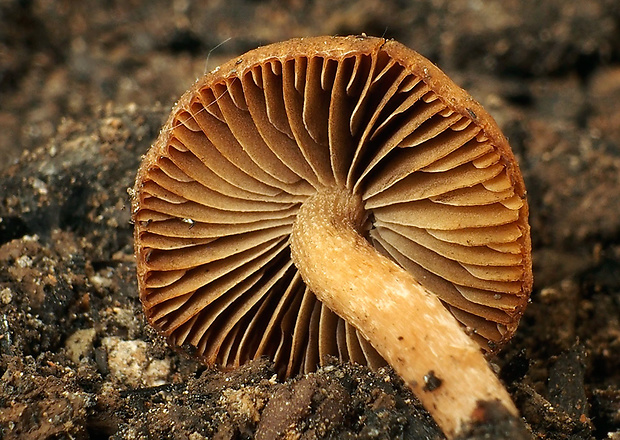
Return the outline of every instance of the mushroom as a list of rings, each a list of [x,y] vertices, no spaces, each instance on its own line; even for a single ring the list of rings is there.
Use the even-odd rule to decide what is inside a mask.
[[[494,120],[481,106],[424,57],[394,41],[358,36],[296,39],[255,49],[200,78],[181,98],[139,169],[132,200],[139,290],[147,320],[174,345],[189,345],[206,364],[232,368],[265,355],[271,358],[282,377],[315,370],[329,355],[375,368],[389,363],[418,397],[449,438],[463,431],[483,402],[497,401],[516,416],[517,410],[482,353],[495,351],[514,334],[532,288],[531,251],[524,184],[511,149]]]

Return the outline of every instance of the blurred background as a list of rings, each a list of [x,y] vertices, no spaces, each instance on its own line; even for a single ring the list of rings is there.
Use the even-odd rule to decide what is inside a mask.
[[[41,146],[51,137],[62,118],[82,118],[105,104],[150,106],[158,102],[167,107],[200,75],[227,59],[260,45],[299,36],[365,34],[396,39],[431,59],[486,104],[501,106],[500,100],[508,100],[521,106],[532,105],[530,84],[546,80],[566,90],[569,107],[562,105],[559,112],[583,111],[578,102],[580,91],[603,66],[617,64],[620,59],[620,3],[615,0],[414,0],[214,0],[202,1],[180,0],[0,0],[0,151],[2,168],[18,158],[23,150]],[[496,86],[486,85],[488,81],[504,81]],[[617,75],[613,79],[617,88],[620,79]]]
[[[22,152],[45,146],[63,119],[88,120],[98,117],[103,108],[120,108],[130,104],[143,109],[158,107],[168,109],[197,78],[227,60],[257,46],[299,36],[365,34],[396,39],[432,60],[485,106],[506,133],[520,161],[536,214],[533,218],[536,245],[576,239],[616,237],[619,220],[606,207],[620,205],[620,196],[613,184],[618,181],[620,125],[620,2],[616,0],[229,0],[192,1],[188,0],[0,0],[0,171],[18,160]],[[549,265],[551,278],[560,280],[567,268]],[[580,267],[578,259],[571,264]]]
[[[68,154],[89,153],[106,136],[96,132],[86,139],[83,132],[102,126],[110,115],[147,115],[144,133],[155,134],[158,121],[196,79],[219,64],[258,46],[299,36],[365,34],[396,39],[430,59],[485,106],[505,132],[519,160],[528,191],[534,253],[535,290],[518,333],[501,357],[515,374],[503,380],[523,387],[516,398],[529,423],[561,434],[541,438],[568,438],[566,432],[590,432],[597,438],[620,438],[620,319],[620,0],[207,0],[0,0],[0,242],[17,247],[25,234],[42,234],[49,214],[44,208],[55,203],[65,209],[69,220],[58,227],[85,238],[78,250],[100,270],[107,270],[107,260],[96,259],[117,251],[128,261],[108,273],[134,281],[126,188],[132,184],[139,152],[121,146],[120,160],[64,161]],[[559,409],[564,401],[545,388],[567,355],[585,369],[578,375],[568,372],[592,408],[590,417],[573,414],[576,427],[568,426]],[[9,251],[0,262],[0,271],[15,262]],[[77,212],[74,207],[88,196],[90,205]],[[118,295],[136,291],[129,287],[115,289]],[[537,403],[527,415],[523,401]],[[134,127],[132,135],[144,149],[140,136]],[[570,401],[564,411],[581,410]],[[18,287],[24,283],[1,274]],[[49,174],[42,162],[52,163]],[[75,130],[74,138],[62,131]],[[28,155],[41,148],[44,153]],[[67,272],[62,264],[57,273]]]

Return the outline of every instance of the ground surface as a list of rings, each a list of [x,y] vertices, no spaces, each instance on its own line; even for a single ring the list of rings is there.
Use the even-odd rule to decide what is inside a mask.
[[[535,438],[548,439],[620,438],[620,59],[620,3],[614,0],[400,1],[289,0],[285,1],[214,0],[202,7],[187,1],[94,1],[0,0],[0,251],[0,439],[152,439],[435,438],[439,435],[395,375],[388,370],[376,373],[351,365],[331,365],[314,374],[279,383],[269,362],[257,362],[227,374],[210,370],[171,350],[144,322],[136,292],[127,188],[131,187],[141,155],[148,149],[174,100],[208,67],[259,45],[295,36],[362,33],[395,38],[432,59],[487,107],[504,129],[520,161],[529,193],[534,250],[535,290],[516,337],[494,361]]]

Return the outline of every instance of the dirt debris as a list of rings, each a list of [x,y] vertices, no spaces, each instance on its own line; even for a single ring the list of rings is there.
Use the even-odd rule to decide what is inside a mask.
[[[449,0],[397,1],[269,1],[105,3],[89,0],[79,3],[7,0],[0,3],[0,51],[4,56],[0,68],[0,155],[5,159],[0,166],[0,439],[201,439],[298,438],[395,439],[441,438],[434,425],[399,379],[386,369],[375,373],[354,365],[330,365],[312,374],[280,383],[268,361],[255,361],[234,371],[217,372],[172,349],[146,325],[137,296],[128,195],[140,159],[156,136],[174,100],[205,70],[258,45],[301,35],[365,33],[395,38],[432,59],[487,107],[504,129],[520,161],[528,189],[534,249],[535,290],[517,335],[494,361],[535,439],[620,439],[620,118],[617,104],[620,100],[620,7],[615,0],[599,0],[570,4],[562,0],[485,2]],[[501,414],[486,412],[493,421],[469,438],[500,438]],[[130,348],[140,355],[135,365],[117,356]]]

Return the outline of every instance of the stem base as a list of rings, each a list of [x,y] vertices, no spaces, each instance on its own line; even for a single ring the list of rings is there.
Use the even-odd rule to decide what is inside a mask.
[[[330,309],[357,328],[403,379],[420,400],[447,436],[451,438],[472,421],[481,402],[499,400],[514,416],[518,413],[508,394],[488,365],[477,344],[466,335],[461,326],[434,294],[428,291],[404,269],[380,254],[361,236],[360,231],[366,216],[361,198],[342,189],[319,192],[302,205],[293,228],[291,239],[292,258],[307,285]]]

